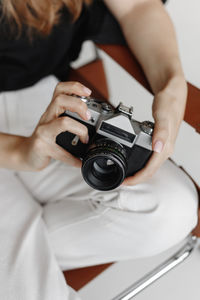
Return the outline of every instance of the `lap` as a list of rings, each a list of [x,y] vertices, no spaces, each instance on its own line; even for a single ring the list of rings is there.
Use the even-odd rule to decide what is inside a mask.
[[[167,161],[153,178],[147,182],[133,187],[121,187],[113,191],[105,192],[96,191],[87,186],[81,178],[78,170],[69,171],[68,167],[61,166],[62,171],[58,171],[58,178],[64,179],[62,193],[62,197],[53,199],[49,202],[47,198],[42,201],[46,201],[43,210],[43,217],[48,229],[51,243],[60,265],[64,269],[124,259],[153,255],[165,250],[179,242],[187,236],[196,224],[197,220],[197,195],[195,187],[187,175],[171,162]],[[71,180],[69,188],[67,182],[69,174]],[[59,163],[57,163],[57,171]]]
[[[170,210],[170,213],[178,215],[183,214],[187,214],[188,207],[197,208],[197,193],[193,183],[185,173],[171,161],[167,160],[152,178],[146,182],[130,187],[121,186],[114,190],[104,192],[93,189],[85,183],[82,177],[80,169],[69,166],[61,162],[54,161],[46,168],[38,173],[26,172],[18,172],[18,176],[36,200],[44,205],[44,210],[54,203],[65,202],[67,207],[67,201],[82,201],[89,200],[94,203],[104,206],[111,207],[125,211],[150,213],[154,211],[164,211],[166,215]]]

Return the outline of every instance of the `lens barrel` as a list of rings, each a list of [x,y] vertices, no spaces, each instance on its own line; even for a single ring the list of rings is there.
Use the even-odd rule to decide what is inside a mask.
[[[123,146],[109,139],[99,139],[95,144],[87,153],[83,160],[82,167],[82,174],[85,181],[93,188],[99,190],[106,191],[114,189],[120,185],[123,181],[126,174],[127,166],[126,151]]]

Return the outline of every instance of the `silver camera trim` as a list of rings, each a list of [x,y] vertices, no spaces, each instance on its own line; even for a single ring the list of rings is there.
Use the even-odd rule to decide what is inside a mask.
[[[130,148],[132,148],[135,144],[148,150],[152,151],[152,143],[153,123],[149,121],[139,122],[132,118],[133,116],[133,107],[128,107],[120,103],[116,109],[112,107],[109,103],[99,101],[99,100],[89,97],[82,97],[76,96],[86,103],[91,114],[91,120],[84,120],[85,123],[92,125],[96,127],[96,132],[102,135]],[[125,131],[134,135],[135,137],[132,143],[114,135],[108,133],[100,129],[103,122],[108,124],[119,128]],[[72,116],[74,118],[78,120],[82,120],[83,121],[81,117],[76,113],[67,110],[65,112],[68,116]]]

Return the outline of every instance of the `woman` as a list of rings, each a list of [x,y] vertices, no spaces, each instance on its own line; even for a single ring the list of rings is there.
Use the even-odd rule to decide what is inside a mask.
[[[160,0],[113,0],[95,1],[89,6],[90,1],[72,0],[48,0],[27,1],[2,0],[1,5],[0,50],[0,115],[0,145],[0,195],[0,234],[1,238],[0,255],[0,265],[1,299],[80,299],[66,284],[61,270],[125,259],[154,255],[174,245],[186,237],[196,224],[197,196],[195,189],[189,178],[174,165],[166,160],[172,152],[180,124],[183,118],[187,94],[187,89],[179,57],[173,26]],[[105,31],[104,13],[109,14],[106,6],[118,22],[127,42],[141,64],[155,95],[152,109],[155,125],[152,146],[154,153],[145,168],[133,176],[126,179],[121,187],[113,191],[104,193],[92,189],[83,182],[80,173],[80,161],[65,151],[55,143],[55,138],[59,133],[67,130],[79,136],[83,143],[88,143],[88,134],[85,126],[69,118],[57,118],[66,109],[77,113],[85,120],[89,119],[90,115],[85,104],[70,94],[89,96],[92,92],[80,83],[74,82],[57,82],[66,78],[69,62],[77,57],[83,40],[89,38],[98,40]]]

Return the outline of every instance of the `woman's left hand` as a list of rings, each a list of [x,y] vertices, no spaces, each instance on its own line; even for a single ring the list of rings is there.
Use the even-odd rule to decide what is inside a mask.
[[[143,169],[139,171],[133,176],[129,177],[124,180],[123,185],[135,185],[151,178],[154,174],[164,162],[173,152],[174,147],[179,128],[184,115],[187,93],[187,85],[184,78],[174,78],[169,81],[166,87],[155,96],[152,108],[155,125],[154,131],[152,139],[152,150],[154,151],[151,157],[146,165]]]

